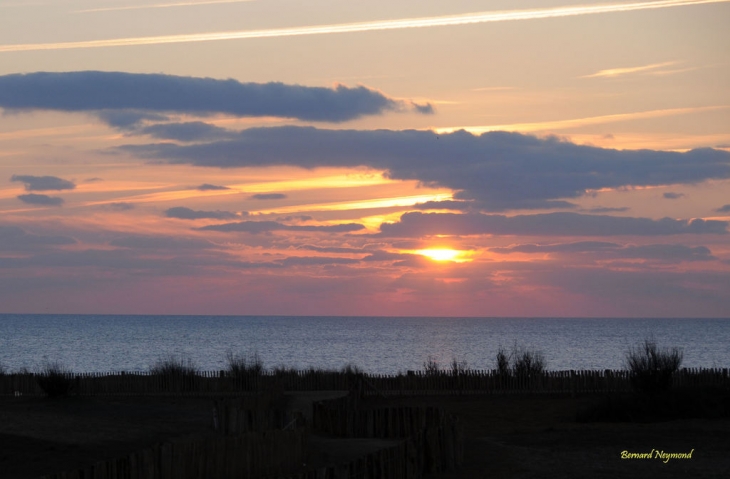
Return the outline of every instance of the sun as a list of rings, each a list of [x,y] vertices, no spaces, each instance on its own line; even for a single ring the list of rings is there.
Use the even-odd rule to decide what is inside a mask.
[[[467,256],[466,252],[447,248],[432,248],[428,249],[416,250],[415,253],[429,258],[435,261],[443,261],[460,262],[471,261],[465,257]]]

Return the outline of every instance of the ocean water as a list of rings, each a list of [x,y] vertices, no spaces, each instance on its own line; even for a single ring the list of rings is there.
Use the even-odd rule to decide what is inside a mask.
[[[173,316],[26,315],[0,314],[0,363],[11,371],[23,368],[33,370],[46,361],[57,361],[76,372],[145,371],[158,359],[172,355],[191,359],[200,370],[225,370],[227,352],[246,355],[257,353],[268,369],[275,366],[338,368],[350,363],[372,373],[390,374],[423,368],[423,364],[430,356],[445,367],[454,358],[465,361],[471,369],[493,369],[495,356],[500,346],[510,349],[514,344],[543,353],[549,370],[590,369],[621,369],[627,351],[645,338],[652,338],[661,347],[681,347],[684,353],[683,367],[730,367],[730,319],[681,319],[473,318],[360,317]]]

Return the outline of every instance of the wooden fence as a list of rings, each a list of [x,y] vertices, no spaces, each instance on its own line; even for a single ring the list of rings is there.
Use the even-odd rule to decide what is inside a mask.
[[[71,394],[86,396],[158,395],[221,396],[238,396],[243,393],[270,390],[286,391],[359,390],[364,395],[482,394],[487,393],[600,393],[631,391],[630,372],[621,370],[550,371],[530,377],[502,375],[493,370],[470,370],[458,374],[444,373],[429,374],[419,371],[403,375],[354,374],[314,371],[290,371],[284,374],[266,373],[260,375],[232,376],[220,371],[191,374],[109,373],[93,373],[71,374],[67,376],[71,383]],[[690,368],[681,370],[673,375],[673,386],[678,387],[709,387],[730,388],[729,369],[708,369]],[[43,396],[43,392],[34,374],[0,374],[0,395]]]
[[[166,442],[121,458],[106,461],[78,470],[45,476],[41,479],[204,479],[209,478],[224,479],[286,476],[300,470],[304,457],[305,434],[303,430],[287,431],[273,430],[261,433],[255,433],[233,437],[210,437]]]
[[[402,463],[391,467],[404,470],[418,477],[422,474],[438,473],[455,470],[463,461],[463,429],[455,416],[438,407],[393,406],[389,407],[363,408],[359,403],[358,397],[349,397],[316,403],[313,412],[313,428],[324,433],[342,437],[375,438],[391,439],[398,438],[405,439],[407,444],[402,452],[396,455]]]

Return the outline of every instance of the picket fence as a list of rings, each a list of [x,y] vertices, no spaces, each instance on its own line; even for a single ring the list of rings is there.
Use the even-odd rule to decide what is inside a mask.
[[[305,434],[303,430],[286,431],[273,430],[232,437],[202,437],[166,442],[123,457],[102,462],[77,470],[44,476],[40,479],[203,479],[207,478],[226,479],[233,479],[261,477],[279,477],[294,473],[301,468],[305,454],[304,446]]]
[[[150,396],[159,395],[210,396],[214,397],[239,396],[243,393],[270,390],[291,391],[344,390],[360,390],[362,395],[393,395],[519,393],[605,393],[631,390],[630,373],[624,370],[549,371],[532,376],[517,376],[500,374],[494,370],[468,370],[454,374],[450,372],[430,373],[419,371],[396,375],[360,374],[305,370],[276,374],[267,372],[259,375],[232,376],[223,371],[199,372],[192,374],[153,374],[141,372],[93,373],[70,373],[66,376],[71,383],[70,394],[84,396]],[[675,373],[672,378],[674,387],[707,387],[730,388],[730,376],[728,368],[685,368]],[[0,395],[43,396],[44,392],[38,384],[37,374],[0,374]]]

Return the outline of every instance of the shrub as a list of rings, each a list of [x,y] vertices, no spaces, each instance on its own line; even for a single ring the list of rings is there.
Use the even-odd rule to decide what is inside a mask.
[[[450,366],[450,371],[453,376],[457,376],[465,374],[467,370],[468,364],[466,360],[461,360],[460,362],[457,358],[453,357]]]
[[[439,363],[435,357],[429,355],[427,359],[423,364],[425,374],[429,376],[437,375],[441,372]]]
[[[506,350],[500,345],[496,358],[496,366],[497,372],[501,375],[509,375],[511,371],[510,370],[510,357]]]
[[[51,398],[57,398],[69,395],[73,381],[71,372],[58,362],[51,362],[45,361],[39,370],[36,375],[36,381],[47,396]]]
[[[364,371],[356,365],[352,364],[353,363],[349,363],[342,367],[339,372],[344,375],[349,376],[360,376],[364,375]]]
[[[538,376],[544,372],[546,368],[546,362],[543,355],[540,351],[529,350],[515,344],[509,354],[502,346],[497,352],[496,361],[497,372],[501,375],[506,376],[513,376],[521,378],[526,378]]]
[[[264,371],[263,361],[260,358],[256,352],[247,356],[240,354],[234,354],[233,352],[229,351],[226,356],[228,366],[227,371],[230,375],[235,377],[246,376],[261,376]]]
[[[679,370],[683,357],[682,351],[678,347],[659,349],[655,341],[646,338],[642,343],[629,350],[626,355],[625,363],[630,375],[631,386],[636,391],[653,395],[660,392],[668,391],[672,385],[672,375]]]
[[[173,355],[169,355],[159,359],[150,367],[149,373],[153,375],[186,376],[192,376],[197,375],[198,370],[193,361],[189,358],[180,357]]]

